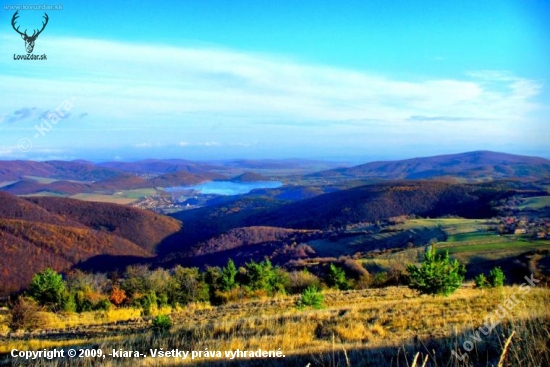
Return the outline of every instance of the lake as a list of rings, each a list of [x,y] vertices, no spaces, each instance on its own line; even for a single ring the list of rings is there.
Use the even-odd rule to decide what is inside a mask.
[[[216,181],[212,181],[190,186],[169,187],[164,189],[165,191],[172,192],[188,190],[195,190],[203,194],[232,195],[239,195],[248,193],[254,189],[267,188],[277,188],[282,186],[282,182],[278,181],[247,182]]]

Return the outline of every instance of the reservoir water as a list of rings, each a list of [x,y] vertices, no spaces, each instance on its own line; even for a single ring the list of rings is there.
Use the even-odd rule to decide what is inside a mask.
[[[164,189],[165,191],[172,192],[190,190],[194,190],[204,194],[231,195],[238,195],[245,194],[255,189],[266,188],[277,188],[282,186],[282,182],[278,181],[245,182],[217,181],[211,181],[195,185],[187,186],[169,187]]]

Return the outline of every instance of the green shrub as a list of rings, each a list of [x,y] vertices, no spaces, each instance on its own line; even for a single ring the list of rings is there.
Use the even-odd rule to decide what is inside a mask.
[[[77,313],[92,311],[93,309],[93,304],[91,300],[89,299],[84,291],[79,291],[74,294],[74,297],[76,309]]]
[[[501,287],[504,285],[505,279],[506,279],[504,274],[500,267],[496,267],[491,270],[490,269],[489,275],[487,279],[488,282],[491,287]]]
[[[252,291],[265,291],[268,295],[272,295],[277,292],[281,293],[285,293],[285,288],[288,283],[288,274],[283,269],[273,266],[269,259],[266,258],[263,262],[257,263],[252,260],[250,263],[246,263],[246,284]]]
[[[69,292],[65,292],[63,295],[61,304],[63,312],[76,312],[77,310],[77,306],[75,298],[75,295]]]
[[[34,275],[28,289],[28,295],[35,300],[36,300],[39,305],[46,306],[53,310],[59,310],[62,306],[63,300],[63,296],[65,292],[65,283],[62,278],[62,276],[50,268],[48,268]]]
[[[383,272],[376,273],[372,282],[374,287],[381,287],[385,286],[388,280],[388,277],[387,272],[383,271]]]
[[[143,316],[147,316],[151,315],[152,309],[152,307],[157,305],[157,297],[155,293],[154,292],[150,292],[144,295],[143,295],[135,300],[135,305],[141,308]]]
[[[152,327],[154,332],[159,333],[165,333],[169,331],[171,329],[172,325],[171,319],[170,319],[169,315],[157,315],[152,321]]]
[[[200,272],[198,268],[184,268],[178,265],[174,269],[175,291],[175,301],[181,305],[183,305],[194,302],[206,302],[210,301],[210,288],[204,279],[206,278],[210,279],[210,273],[212,268],[208,268],[206,274]],[[212,287],[214,292],[216,288]],[[214,276],[218,276],[215,273]]]
[[[164,294],[157,295],[157,306],[160,308],[168,306],[169,302],[168,301],[168,295],[163,293]]]
[[[328,273],[326,278],[326,282],[328,286],[341,290],[346,290],[350,289],[350,284],[343,269],[340,268],[331,263],[329,267]]]
[[[432,245],[430,249],[426,251],[424,261],[420,267],[411,264],[406,267],[409,274],[410,280],[409,287],[419,291],[424,294],[429,294],[433,295],[440,294],[447,296],[460,287],[464,279],[465,269],[463,265],[459,264],[457,260],[451,260],[447,251],[444,256],[436,255],[435,245]]]
[[[482,273],[475,276],[474,281],[477,288],[486,288],[489,284],[487,280],[487,279],[483,273]]]
[[[300,308],[311,307],[315,309],[319,309],[323,308],[324,296],[315,286],[311,286],[304,290],[297,302],[297,307]]]
[[[112,306],[111,302],[107,299],[102,299],[94,306],[94,310],[98,310],[105,311],[109,310],[113,307]]]

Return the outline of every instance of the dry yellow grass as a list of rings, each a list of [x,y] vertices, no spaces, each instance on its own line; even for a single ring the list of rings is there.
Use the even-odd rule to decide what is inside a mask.
[[[112,336],[88,340],[88,344],[97,343],[105,350],[119,349],[147,351],[151,348],[222,351],[229,350],[276,350],[280,347],[287,359],[266,361],[272,365],[280,365],[310,362],[314,365],[347,365],[348,358],[359,365],[384,361],[384,365],[404,365],[405,357],[410,365],[413,353],[422,352],[418,358],[421,362],[430,353],[444,365],[449,361],[451,349],[461,345],[475,329],[482,325],[484,318],[517,291],[517,287],[483,290],[465,287],[448,297],[419,296],[405,287],[391,287],[382,289],[325,293],[325,310],[299,310],[294,307],[295,297],[250,301],[217,307],[191,307],[172,312],[171,316],[175,326],[169,334],[158,337],[151,334],[147,323],[141,329],[123,338]],[[501,326],[475,347],[490,357],[495,353],[497,362],[504,342],[500,335],[516,330],[518,335],[511,342],[509,354],[516,357],[520,353],[530,353],[531,347],[547,353],[549,336],[543,331],[550,320],[550,290],[541,287],[532,289],[503,320]],[[136,361],[109,360],[106,365],[143,365],[150,366],[175,365],[174,358],[149,358]],[[212,359],[178,360],[178,364],[196,365],[200,362],[214,363]],[[52,344],[35,344],[47,348],[70,345],[70,339]],[[82,318],[90,324],[95,323],[93,315]],[[401,362],[390,361],[400,355]],[[217,361],[222,365],[227,361],[223,358]],[[248,366],[243,359],[238,365]],[[537,358],[526,354],[521,358]],[[72,343],[82,345],[83,341],[79,340]],[[524,344],[516,346],[516,340]]]
[[[60,329],[83,326],[100,325],[107,323],[134,319],[140,317],[140,310],[132,308],[122,308],[105,311],[99,311],[79,313],[59,313],[55,314],[50,312],[41,312],[41,318],[43,321],[43,325],[41,325],[41,329]]]

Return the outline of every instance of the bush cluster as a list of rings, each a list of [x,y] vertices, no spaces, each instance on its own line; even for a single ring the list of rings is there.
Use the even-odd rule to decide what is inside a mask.
[[[477,288],[486,288],[490,287],[494,288],[497,287],[501,287],[504,285],[506,278],[501,268],[497,266],[490,270],[488,277],[486,277],[484,273],[480,273],[474,278],[475,284]]]
[[[149,316],[166,306],[175,307],[195,303],[208,302],[212,304],[221,304],[247,298],[272,296],[276,294],[301,294],[296,306],[322,308],[323,300],[321,289],[328,286],[338,290],[359,289],[401,281],[404,277],[402,269],[372,275],[356,260],[347,258],[334,261],[319,269],[323,277],[311,273],[306,269],[290,272],[272,264],[267,258],[260,262],[251,261],[238,268],[231,259],[222,267],[207,267],[204,271],[178,266],[169,270],[159,268],[153,270],[141,265],[128,266],[120,278],[118,274],[85,273],[81,271],[71,271],[63,276],[50,268],[35,274],[27,290],[11,307],[10,328],[15,329],[29,329],[36,323],[37,311],[42,308],[53,311],[76,312],[107,310],[113,307],[133,307],[141,309],[143,316]],[[409,265],[407,269],[411,288],[427,294],[450,294],[460,286],[464,278],[464,267],[455,260],[450,260],[449,255],[436,255],[435,245],[425,254],[425,259],[420,267]],[[482,274],[475,278],[477,286],[502,286],[505,279],[500,268],[494,268],[487,278]],[[164,330],[168,328],[169,318],[157,317],[153,323],[155,329]],[[349,278],[350,273],[355,279]]]
[[[138,265],[127,267],[121,278],[116,274],[107,275],[99,273],[86,273],[76,270],[62,275],[49,268],[35,274],[25,294],[27,305],[30,300],[38,307],[52,311],[79,312],[107,310],[113,307],[133,307],[141,309],[143,316],[154,314],[156,310],[166,306],[182,306],[192,303],[209,302],[213,304],[221,304],[247,298],[262,297],[288,293],[299,294],[308,289],[321,289],[324,285],[322,279],[306,270],[289,272],[273,264],[267,258],[259,262],[251,260],[238,269],[230,258],[224,267],[209,267],[202,271],[197,268],[186,268],[179,266],[169,270],[163,269],[150,269],[146,266]],[[324,283],[338,289],[349,289],[351,284],[342,268],[331,263]]]

